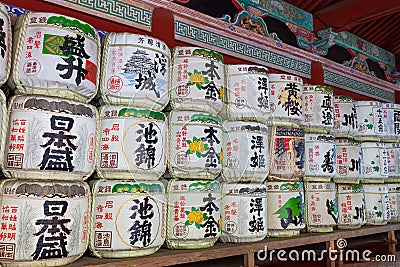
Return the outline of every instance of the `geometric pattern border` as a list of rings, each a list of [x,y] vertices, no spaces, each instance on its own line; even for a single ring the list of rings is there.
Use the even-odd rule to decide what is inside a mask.
[[[126,1],[116,0],[65,0],[64,1],[78,6],[85,7],[92,10],[119,18],[131,22],[128,24],[139,24],[147,28],[151,29],[152,19],[152,11],[142,7],[133,5]]]
[[[309,77],[311,74],[311,64],[283,55],[274,52],[254,45],[225,36],[207,29],[188,24],[182,21],[175,20],[175,34],[186,38],[206,44],[241,55],[265,62],[273,66],[278,66],[281,68],[287,69],[290,74],[290,71],[295,71],[304,74]]]
[[[324,70],[324,79],[326,83],[329,82],[334,84],[341,88],[348,89],[352,91],[357,91],[358,93],[365,94],[378,98],[378,99],[390,102],[394,102],[395,98],[394,92],[388,91],[376,86],[362,82],[353,79],[339,74],[328,70]]]

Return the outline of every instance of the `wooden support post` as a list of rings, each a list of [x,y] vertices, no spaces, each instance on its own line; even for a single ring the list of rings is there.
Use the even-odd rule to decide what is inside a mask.
[[[333,250],[337,249],[336,245],[336,241],[335,240],[331,240],[326,242],[326,248],[328,252],[326,256],[327,257],[326,261],[327,265],[327,267],[335,267],[340,266],[341,263],[339,259],[337,258],[336,260],[330,260],[332,259],[328,256],[331,255],[337,255],[338,258],[339,256],[340,255],[336,254],[330,253],[331,250]]]
[[[244,267],[254,267],[255,265],[255,259],[254,252],[249,252],[246,254],[244,254]]]
[[[388,231],[388,238],[387,242],[389,247],[389,253],[394,255],[396,253],[396,249],[397,239],[396,239],[394,230],[390,231]]]

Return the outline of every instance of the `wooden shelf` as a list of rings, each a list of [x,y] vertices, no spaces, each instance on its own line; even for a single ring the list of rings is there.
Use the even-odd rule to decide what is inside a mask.
[[[217,242],[214,247],[205,249],[189,250],[171,250],[163,248],[154,254],[147,256],[134,258],[114,259],[100,259],[88,256],[83,257],[74,263],[66,266],[73,267],[81,267],[85,266],[96,267],[127,267],[138,266],[143,267],[170,266],[178,264],[190,263],[234,256],[245,255],[245,265],[250,266],[254,266],[254,253],[264,249],[273,250],[298,247],[299,246],[321,243],[325,243],[334,250],[335,241],[342,238],[346,239],[388,232],[388,239],[392,241],[389,245],[392,255],[397,251],[393,251],[395,242],[394,231],[400,230],[400,224],[391,224],[383,226],[365,226],[359,229],[351,230],[337,230],[331,233],[302,233],[300,236],[288,238],[267,238],[262,241],[251,243],[246,243],[238,244]]]

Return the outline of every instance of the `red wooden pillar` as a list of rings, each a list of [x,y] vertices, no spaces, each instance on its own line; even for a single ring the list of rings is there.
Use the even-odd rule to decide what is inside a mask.
[[[155,8],[153,11],[152,26],[152,30],[151,34],[152,36],[161,40],[165,42],[170,49],[171,49],[175,46],[174,33],[174,19],[172,11],[162,8]]]
[[[323,66],[321,62],[313,61],[311,64],[311,76],[310,81],[311,85],[324,85],[324,75]]]

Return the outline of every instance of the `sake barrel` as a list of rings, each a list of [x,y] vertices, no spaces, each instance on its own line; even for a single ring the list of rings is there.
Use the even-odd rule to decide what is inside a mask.
[[[109,179],[157,180],[166,171],[166,134],[167,130],[166,117],[163,113],[145,109],[139,109],[131,107],[115,106],[103,106],[100,112],[101,124],[98,144],[100,145],[97,150],[99,154],[97,158],[96,167],[98,173],[100,177]]]
[[[390,219],[391,212],[390,209],[390,203],[389,198],[388,189],[387,185],[381,184],[364,184],[364,193],[366,208],[366,225],[382,225],[386,224]]]
[[[0,86],[4,84],[8,79],[11,67],[11,62],[12,40],[12,34],[10,18],[8,14],[7,10],[4,4],[0,2]]]
[[[262,240],[267,236],[267,205],[266,188],[265,184],[258,184],[254,183],[246,184],[232,184],[224,183],[222,186],[223,201],[222,208],[225,210],[221,211],[222,219],[222,231],[221,240],[224,242],[240,243],[245,242],[254,242]]]
[[[384,137],[385,133],[385,129],[383,120],[384,114],[381,102],[375,101],[355,101],[354,104],[356,109],[357,115],[358,127],[354,134],[354,138],[359,140],[370,141],[378,141]]]
[[[15,178],[69,180],[84,180],[94,171],[95,162],[97,125],[98,115],[95,107],[87,104],[80,103],[70,100],[40,96],[15,96],[10,99],[8,129],[3,146],[5,153],[2,168],[6,177]]]
[[[268,205],[267,209],[268,237],[290,237],[300,235],[300,230],[305,228],[304,207],[303,183],[299,182],[266,182],[267,190],[267,201]]]
[[[254,122],[232,121],[225,121],[223,124],[224,131],[223,146],[223,163],[222,176],[224,181],[229,182],[246,182],[250,181],[262,183],[267,177],[269,169],[269,146],[268,127],[264,124]]]
[[[305,133],[305,175],[303,179],[317,181],[315,180],[328,181],[335,175],[336,171],[336,158],[335,154],[336,148],[335,143],[335,139],[332,135],[324,134],[317,134]]]
[[[389,182],[396,182],[400,181],[400,144],[398,143],[384,143],[387,154],[388,172],[388,178],[384,181]]]
[[[270,174],[268,178],[270,180],[280,180],[297,179],[303,177],[305,170],[305,148],[304,131],[300,128],[294,128],[286,126],[273,126],[271,130],[270,147],[271,145],[270,156]]]
[[[1,183],[1,197],[2,209],[0,213],[4,227],[2,231],[2,241],[0,245],[4,250],[0,255],[1,266],[59,266],[68,264],[76,260],[85,253],[88,243],[88,228],[90,193],[88,185],[83,182],[51,181],[5,179]]]
[[[187,111],[173,110],[169,115],[169,138],[168,169],[172,177],[186,179],[205,179],[212,180],[216,178],[222,169],[222,122],[219,116],[191,111]]]
[[[338,215],[338,229],[354,229],[359,228],[366,223],[365,210],[365,203],[363,186],[359,184],[337,184]]]
[[[384,145],[382,143],[372,142],[363,142],[361,145],[363,163],[362,164],[363,168],[362,169],[362,179],[364,183],[380,183],[384,182],[384,180],[388,178],[388,161],[387,152]]]
[[[150,109],[157,111],[161,111],[168,103],[169,99],[169,73],[170,55],[168,46],[163,41],[146,35],[134,34],[126,32],[117,33],[113,32],[106,35],[103,40],[102,64],[101,73],[100,88],[103,101],[107,104],[112,105],[125,105]]]
[[[325,86],[313,85],[305,85],[303,89],[302,102],[302,106],[304,118],[303,122],[301,123],[306,132],[310,132],[327,133],[333,128],[334,121],[333,100],[333,89],[329,87]]]
[[[92,188],[93,198],[91,210],[92,215],[89,224],[91,228],[89,246],[92,253],[98,257],[113,258],[132,257],[148,255],[156,252],[165,241],[165,191],[162,183],[155,181],[148,181],[138,182],[119,180],[115,181],[107,180],[98,180],[93,183]]]
[[[8,118],[6,102],[6,97],[2,90],[0,90],[0,119],[2,127],[0,131],[0,139],[2,142],[3,144],[4,140],[4,135],[6,134],[7,128],[7,124]],[[0,162],[3,162],[4,158],[4,144],[0,149]]]
[[[336,138],[336,173],[334,177],[334,181],[341,183],[358,183],[361,176],[361,165],[362,157],[361,146],[361,142],[352,139],[344,138]]]
[[[303,120],[302,100],[303,88],[303,80],[299,77],[290,75],[282,74],[269,74],[270,94],[270,104],[272,123],[274,124],[278,124],[281,122],[291,122],[295,124],[300,124]]]
[[[168,183],[167,192],[168,205],[166,231],[166,244],[169,249],[191,249],[212,247],[221,234],[222,223],[221,212],[222,207],[221,203],[221,187],[219,181],[203,181],[199,180],[185,181],[170,180]]]
[[[334,182],[305,182],[305,215],[307,227],[308,232],[333,232],[333,227],[337,225],[338,221],[338,205],[336,195],[336,190]]]
[[[334,96],[333,102],[334,108],[334,124],[331,133],[337,137],[342,137],[351,138],[354,134],[358,127],[356,109],[354,105],[354,100],[352,97],[340,95],[341,96]]]
[[[389,222],[393,223],[397,223],[400,222],[399,211],[400,213],[400,184],[396,183],[390,183],[386,184],[388,188],[388,192],[390,205],[390,211],[391,217],[389,221]]]
[[[230,120],[259,121],[266,123],[270,118],[270,109],[268,69],[262,66],[252,65],[226,65],[227,85],[227,90],[225,90],[224,107],[224,117]]]
[[[96,95],[98,79],[99,58],[100,54],[98,34],[92,26],[80,20],[60,14],[40,12],[28,12],[19,17],[14,29],[13,64],[9,84],[16,94],[35,94],[53,96],[76,100],[82,102],[87,102]]]
[[[399,140],[400,136],[400,104],[390,103],[382,103],[383,109],[383,121],[384,125],[385,133],[382,137],[383,141],[388,142],[396,142]]]
[[[173,52],[172,73],[172,78],[170,92],[171,104],[173,108],[213,113],[214,114],[218,113],[223,108],[223,99],[225,83],[225,69],[223,63],[223,59],[222,55],[214,51],[198,47],[178,47],[174,48]]]

